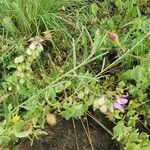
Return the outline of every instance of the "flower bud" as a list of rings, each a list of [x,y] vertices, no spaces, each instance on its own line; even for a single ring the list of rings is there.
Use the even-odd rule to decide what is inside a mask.
[[[113,42],[117,42],[119,38],[117,34],[115,33],[109,32],[108,35],[108,39],[112,41]]]

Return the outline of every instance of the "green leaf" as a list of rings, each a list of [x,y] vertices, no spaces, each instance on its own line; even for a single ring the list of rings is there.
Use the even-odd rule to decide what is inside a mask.
[[[121,0],[115,0],[115,4],[120,12],[121,10],[122,12],[122,8],[123,9]]]
[[[120,114],[119,116],[120,112],[121,111],[117,110],[113,113],[115,113],[114,116],[116,119],[121,119]]]
[[[78,98],[83,99],[85,94],[83,93],[85,92],[81,91],[78,93]]]
[[[62,92],[63,91],[68,88],[71,84],[71,81],[64,81],[66,82],[59,83],[55,88],[55,92],[58,93]]]
[[[131,141],[135,141],[136,142],[138,138],[138,133],[136,132],[132,132],[131,134],[130,132],[129,140]]]
[[[72,117],[76,118],[80,117],[84,114],[86,110],[83,105],[84,104],[80,104],[76,106],[73,106],[60,113],[60,115],[66,119],[67,120],[68,120]]]
[[[50,87],[45,93],[45,98],[49,104],[49,99],[51,103],[55,103],[56,101],[55,97],[56,99],[56,93],[54,88]]]
[[[133,109],[137,108],[139,105],[140,104],[134,101],[136,100],[131,100],[129,103],[129,104],[128,108],[132,110]]]
[[[28,131],[16,132],[15,131],[15,136],[19,138],[24,138],[29,136],[30,133],[31,135],[31,131],[29,129]]]
[[[94,2],[91,6],[91,8],[92,14],[96,16],[97,14],[97,12],[99,8],[97,4],[95,3]]]
[[[19,120],[19,121],[15,123],[14,127],[17,132],[21,131],[23,128],[25,124],[26,123],[22,120]]]
[[[127,116],[129,117],[133,116],[136,112],[135,110],[131,110],[127,112]]]
[[[132,142],[125,144],[127,145],[126,150],[132,150],[136,149],[137,150],[141,150],[141,149],[140,145],[138,145],[134,143],[130,143]]]
[[[0,135],[2,135],[4,131],[3,127],[1,125],[0,127]]]
[[[125,85],[126,84],[122,81],[120,82],[119,82],[118,86],[119,88],[123,88]]]

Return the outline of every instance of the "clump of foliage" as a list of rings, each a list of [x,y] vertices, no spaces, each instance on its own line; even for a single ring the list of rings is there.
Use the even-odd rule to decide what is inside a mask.
[[[0,147],[4,148],[14,144],[23,138],[28,138],[32,141],[42,134],[46,134],[43,130],[46,122],[50,122],[48,116],[59,115],[67,120],[71,118],[79,118],[85,114],[91,106],[94,110],[98,109],[106,115],[109,119],[115,123],[113,137],[122,143],[127,150],[136,149],[148,150],[150,148],[148,135],[150,122],[149,117],[150,113],[149,109],[150,67],[150,54],[149,50],[150,30],[150,20],[148,16],[150,15],[150,3],[146,0],[138,0],[132,1],[128,0],[122,1],[119,0],[98,1],[93,2],[81,0],[33,0],[22,1],[18,0],[13,1],[7,0],[0,1],[0,15],[1,19],[0,34],[0,95]],[[137,126],[137,122],[141,122],[147,132],[138,130]],[[140,120],[141,115],[144,119]]]

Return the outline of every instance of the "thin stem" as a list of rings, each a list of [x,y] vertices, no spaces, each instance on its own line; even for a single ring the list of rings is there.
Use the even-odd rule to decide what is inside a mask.
[[[78,141],[76,129],[74,118],[72,118],[73,126],[75,134],[75,138],[76,142],[77,150],[79,150],[79,146]]]
[[[107,70],[117,64],[119,64],[117,63],[121,61],[120,60],[124,59],[127,55],[137,47],[142,41],[150,35],[150,32],[147,34],[137,43],[130,49],[120,57],[117,59],[112,63],[104,69],[99,73],[96,75],[96,77],[99,76]]]
[[[105,130],[112,136],[113,136],[113,133],[105,126],[97,119],[91,114],[89,113],[85,113],[90,117],[99,125]]]
[[[103,54],[97,56],[91,59],[89,57],[80,64],[74,68],[64,74],[56,79],[52,82],[50,82],[52,83],[48,85],[37,93],[22,103],[16,107],[15,107],[14,111],[15,111],[20,107],[22,106],[27,102],[35,98],[42,93],[48,89],[48,88],[53,87],[54,87],[57,82],[68,75],[81,67],[94,60],[100,57],[101,57],[107,53],[103,53]]]
[[[82,120],[83,119],[80,119],[84,129],[87,137],[91,146],[92,150],[94,150],[94,148],[92,142],[88,133]]]

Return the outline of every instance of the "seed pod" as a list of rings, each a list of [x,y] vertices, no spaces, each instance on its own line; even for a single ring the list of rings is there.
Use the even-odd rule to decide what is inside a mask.
[[[49,125],[52,126],[56,125],[57,122],[56,117],[54,114],[47,113],[46,116],[46,120]]]
[[[113,42],[117,42],[119,39],[118,35],[115,33],[109,32],[108,35],[108,39],[112,41]]]

